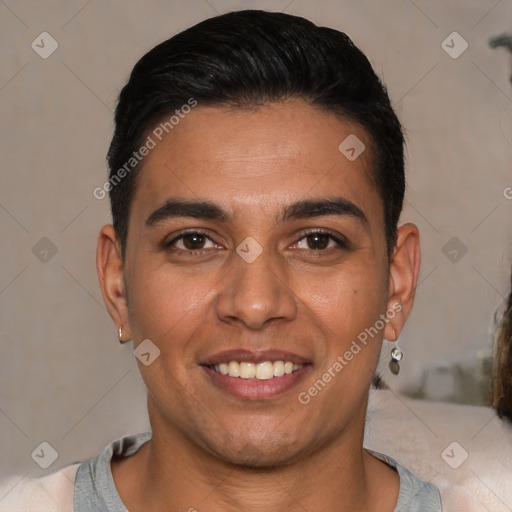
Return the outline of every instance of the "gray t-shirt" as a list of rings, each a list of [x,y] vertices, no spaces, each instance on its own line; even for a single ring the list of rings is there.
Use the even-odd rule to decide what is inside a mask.
[[[127,457],[133,455],[151,438],[151,432],[124,437],[108,446],[100,456],[80,465],[76,477],[74,495],[74,512],[128,512],[118,493],[113,480],[110,463],[113,456],[120,457]],[[441,500],[438,488],[432,484],[421,481],[391,458],[376,452],[369,451],[375,456],[397,470],[400,478],[400,488],[398,500],[394,512],[442,512]]]

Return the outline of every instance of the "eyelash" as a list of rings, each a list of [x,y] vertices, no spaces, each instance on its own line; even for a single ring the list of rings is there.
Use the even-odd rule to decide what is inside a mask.
[[[205,232],[201,230],[197,229],[193,229],[188,231],[183,232],[178,236],[174,238],[170,241],[164,244],[164,249],[172,250],[174,245],[177,241],[181,240],[187,236],[194,235],[199,235],[204,237],[213,243],[215,243],[213,239]],[[179,248],[173,248],[178,251],[187,252],[193,255],[196,254],[201,254],[205,251],[204,249],[194,250],[183,249]]]
[[[348,241],[342,237],[337,236],[328,230],[320,229],[314,229],[312,230],[304,231],[294,243],[293,245],[297,245],[301,241],[312,235],[325,235],[329,237],[330,241],[334,241],[338,247],[332,247],[324,249],[298,249],[301,250],[307,250],[316,253],[321,253],[331,249],[342,249],[346,250],[350,249]],[[193,250],[177,248],[172,246],[187,236],[194,235],[199,235],[204,237],[211,242],[218,245],[206,232],[199,229],[194,229],[189,231],[183,232],[178,236],[174,238],[170,241],[164,244],[164,249],[170,250],[174,249],[178,251],[189,253],[191,255],[197,255],[201,254],[210,249],[205,249]]]
[[[349,243],[345,238],[338,235],[333,234],[331,231],[319,228],[307,230],[301,233],[300,238],[293,244],[296,245],[301,241],[309,236],[314,235],[323,235],[328,236],[328,238],[336,243],[337,247],[333,248],[321,249],[303,249],[316,253],[321,253],[326,251],[330,249],[335,249],[337,250],[342,249],[346,250],[350,249]]]

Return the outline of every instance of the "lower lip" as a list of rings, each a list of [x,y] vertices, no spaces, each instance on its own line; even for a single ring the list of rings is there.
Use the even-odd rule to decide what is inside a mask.
[[[298,370],[292,373],[266,380],[246,379],[224,375],[206,366],[202,367],[214,384],[231,394],[237,397],[252,400],[266,400],[276,397],[285,393],[298,384],[309,370],[311,365],[307,364]]]

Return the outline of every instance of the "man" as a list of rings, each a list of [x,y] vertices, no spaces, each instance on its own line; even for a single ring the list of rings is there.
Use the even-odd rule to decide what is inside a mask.
[[[114,136],[109,152],[110,180],[94,194],[110,193],[113,223],[100,231],[96,264],[104,299],[123,343],[132,339],[148,394],[148,409],[152,432],[117,440],[98,458],[81,465],[75,475],[73,504],[75,512],[97,510],[122,511],[201,510],[216,511],[441,511],[439,492],[434,486],[420,481],[388,457],[362,449],[367,401],[383,338],[396,341],[413,304],[420,262],[417,228],[409,223],[397,228],[404,192],[403,135],[386,92],[367,60],[346,35],[285,14],[243,11],[208,19],[154,48],[138,62],[119,98]],[[393,351],[392,368],[399,371],[400,350]]]

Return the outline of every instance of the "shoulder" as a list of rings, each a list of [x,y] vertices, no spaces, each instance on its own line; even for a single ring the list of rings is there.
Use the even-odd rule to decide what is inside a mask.
[[[372,392],[368,410],[367,429],[365,435],[365,447],[389,454],[423,480],[432,482],[440,489],[444,508],[447,512],[461,510],[466,512],[486,510],[509,511],[512,507],[512,427],[500,420],[490,408],[409,399],[387,390]]]
[[[386,455],[371,450],[367,450],[374,456],[397,470],[400,480],[400,487],[398,500],[396,505],[395,512],[442,512],[440,492],[438,488],[431,483],[423,481],[414,476],[410,471],[403,467],[394,459]]]
[[[126,436],[109,444],[100,455],[88,461],[71,465],[43,477],[36,478],[25,476],[13,477],[0,482],[0,512],[72,512],[77,504],[80,510],[89,510],[90,502],[105,500],[106,503],[116,499],[116,492],[110,470],[110,461],[113,456],[127,457],[137,452],[140,447],[152,437],[150,431],[139,434]]]
[[[0,482],[0,512],[72,512],[75,477],[79,464],[74,464],[40,478],[26,477],[13,477]]]
[[[106,447],[102,453],[97,457],[81,464],[76,475],[74,503],[76,512],[90,510],[113,510],[126,511],[118,492],[112,476],[111,462],[114,457],[119,458],[129,457],[135,454],[147,442],[151,439],[151,431],[139,434],[129,435],[115,441]]]

